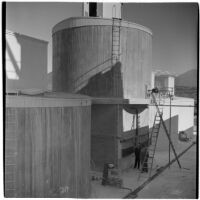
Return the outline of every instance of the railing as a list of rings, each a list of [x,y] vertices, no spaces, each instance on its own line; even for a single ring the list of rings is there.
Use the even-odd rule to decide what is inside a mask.
[[[174,96],[174,88],[172,87],[164,87],[162,88],[158,88],[158,93],[154,93],[155,97],[159,99],[164,98],[162,99],[168,98],[172,96]],[[146,92],[146,96],[147,98],[151,98],[151,94],[152,90],[147,90]]]
[[[99,64],[87,71],[77,78],[74,82],[75,88],[74,87],[75,91],[79,89],[80,86],[84,83],[88,81],[88,79],[100,72],[104,71],[110,68],[111,66],[112,68],[112,62],[111,64],[112,57],[108,59]],[[108,62],[110,61],[110,64],[106,65],[104,65]]]
[[[120,59],[121,54],[119,50],[120,50],[120,35],[121,19],[119,19],[113,18],[112,31],[112,54],[111,58],[108,59],[99,64],[91,69],[84,73],[80,76],[74,81],[74,91],[76,92],[82,88],[87,83],[90,78],[100,72],[104,73],[104,72],[108,71],[111,67],[113,67],[115,63],[117,63]],[[114,44],[114,40],[116,43],[116,38],[117,38],[118,43],[116,44],[117,43]],[[118,49],[117,50],[115,49],[114,48],[117,44]],[[107,65],[105,64],[110,61],[111,61],[111,63]],[[116,31],[119,34],[117,35],[115,35]],[[116,28],[117,26],[117,30],[113,29]],[[117,55],[116,52],[116,50],[117,51]]]
[[[112,57],[108,59],[99,64],[87,71],[81,75],[76,79],[75,78],[74,84],[75,88],[74,86],[74,91],[76,91],[82,88],[80,87],[85,83],[93,76],[100,72],[104,73],[113,67],[112,65],[112,61],[113,57]],[[109,61],[111,62],[106,65],[107,61],[108,63]]]

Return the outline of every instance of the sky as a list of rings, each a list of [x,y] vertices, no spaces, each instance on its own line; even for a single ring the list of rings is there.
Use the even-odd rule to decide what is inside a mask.
[[[152,61],[153,69],[156,70],[168,71],[177,75],[181,74],[189,70],[197,68],[197,34],[198,12],[197,4],[193,3],[128,3],[124,3],[122,7],[122,19],[143,25],[151,29],[153,33],[152,50]],[[51,32],[54,25],[63,20],[70,17],[82,16],[82,3],[56,2],[6,2],[6,28],[11,31],[23,34],[47,41],[49,42],[48,47],[48,72],[52,71],[52,36]]]

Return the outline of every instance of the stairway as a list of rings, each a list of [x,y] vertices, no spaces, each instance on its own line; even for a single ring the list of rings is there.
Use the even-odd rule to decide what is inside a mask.
[[[115,18],[113,18],[112,21],[112,34],[111,53],[111,57],[95,66],[90,70],[76,79],[74,82],[74,91],[77,92],[83,88],[88,82],[89,79],[99,73],[104,73],[108,71],[119,61],[120,61],[120,35],[121,19]],[[116,76],[114,77],[113,78],[115,83],[117,83],[117,80],[114,80],[118,77]]]

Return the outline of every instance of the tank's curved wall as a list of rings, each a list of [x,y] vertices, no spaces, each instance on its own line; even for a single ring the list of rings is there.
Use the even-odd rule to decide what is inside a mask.
[[[145,98],[145,85],[150,87],[150,80],[152,49],[152,33],[146,28],[139,25],[123,21],[121,22],[120,45],[121,56],[120,61],[113,66],[111,61],[112,49],[112,19],[90,18],[71,18],[56,25],[53,30],[53,90],[56,91],[75,92],[95,96],[107,97],[109,96],[129,98]],[[109,66],[111,68],[106,71]]]

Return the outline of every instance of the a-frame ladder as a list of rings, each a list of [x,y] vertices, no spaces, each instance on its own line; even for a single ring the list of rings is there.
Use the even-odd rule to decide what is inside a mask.
[[[142,165],[142,169],[147,170],[148,170],[148,173],[146,174],[142,174],[142,170],[139,175],[138,180],[142,177],[140,176],[146,177],[150,177],[151,175],[152,170],[153,166],[153,161],[155,153],[157,141],[161,124],[162,124],[169,141],[176,159],[179,166],[181,169],[181,166],[177,155],[173,144],[171,139],[164,121],[162,116],[163,114],[161,110],[160,111],[160,106],[157,104],[156,99],[154,95],[154,93],[151,93],[152,98],[157,110],[154,120],[154,124],[153,125],[151,134],[149,138],[149,143],[147,147],[147,151],[145,153],[144,159]]]
[[[153,101],[154,102],[158,113],[160,117],[161,121],[162,124],[164,129],[169,141],[171,146],[176,159],[179,166],[181,169],[181,164],[180,163],[177,155],[173,144],[167,128],[164,121],[162,117],[162,113],[160,112],[159,107],[157,104],[156,99],[154,95],[154,93],[150,94],[152,95]]]

